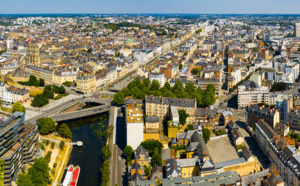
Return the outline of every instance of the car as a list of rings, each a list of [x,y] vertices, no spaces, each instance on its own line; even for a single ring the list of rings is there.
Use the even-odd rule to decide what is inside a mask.
[[[94,110],[94,112],[98,111],[96,110],[98,109]]]
[[[119,155],[118,157],[118,161],[121,161],[121,157]]]

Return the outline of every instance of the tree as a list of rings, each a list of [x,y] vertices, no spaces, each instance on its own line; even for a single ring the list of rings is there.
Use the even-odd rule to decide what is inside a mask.
[[[127,145],[124,149],[123,151],[125,155],[127,158],[127,165],[130,165],[131,158],[133,153],[133,148],[131,146]]]
[[[162,158],[160,153],[156,153],[154,154],[153,154],[152,158],[153,166],[156,165],[161,166],[162,164]]]
[[[65,81],[63,84],[68,87],[71,87],[73,84],[73,82],[69,81]]]
[[[148,176],[151,174],[151,167],[149,166],[144,165],[144,167],[145,175]]]
[[[29,80],[29,85],[32,86],[38,87],[39,86],[39,82],[35,76],[34,75],[30,75]]]
[[[149,79],[147,78],[146,77],[143,81],[143,84],[148,88],[149,88],[151,83]]]
[[[63,85],[62,84],[59,88],[59,92],[57,93],[64,94],[66,91]]]
[[[34,98],[31,104],[32,106],[36,107],[40,107],[45,105],[48,104],[49,100],[47,97],[42,94],[37,94]]]
[[[103,154],[104,159],[110,159],[111,155],[110,146],[109,144],[104,146],[103,146],[102,150],[101,150]]]
[[[54,96],[54,92],[53,94],[52,90],[46,89],[44,89],[43,94],[44,96],[50,99],[52,99]]]
[[[41,118],[37,119],[37,122],[39,130],[40,133],[45,135],[50,133],[54,131],[55,131],[55,122],[52,118],[48,117],[44,117],[46,118]]]
[[[12,107],[12,111],[13,113],[19,111],[17,112],[21,112],[25,113],[26,112],[26,108],[19,102],[18,101],[14,103]]]
[[[17,185],[20,186],[36,186],[32,183],[31,178],[28,174],[24,173],[20,173],[17,180]]]
[[[210,140],[210,130],[205,128],[202,129],[203,137],[206,142]]]
[[[114,95],[112,102],[114,105],[123,105],[125,100],[125,97],[123,93],[121,92],[119,92],[115,94]]]
[[[63,137],[67,138],[72,139],[72,133],[69,128],[65,123],[64,123],[60,125],[59,130],[58,130],[62,137]]]
[[[61,140],[59,146],[60,149],[63,150],[65,146],[65,141],[63,140]]]
[[[183,67],[183,65],[181,63],[179,66],[180,71]]]
[[[86,51],[89,53],[91,53],[92,49],[90,48]]]
[[[185,125],[186,123],[186,118],[190,117],[189,116],[189,114],[187,114],[185,110],[178,110],[179,118],[179,122],[181,125]]]
[[[189,97],[193,97],[193,96],[195,92],[195,87],[193,83],[187,83],[185,89],[185,91],[191,96]]]
[[[44,87],[45,86],[45,82],[44,79],[40,78],[39,81],[39,85],[40,87]]]
[[[166,82],[163,87],[164,88],[165,88],[170,91],[172,91],[172,88],[169,82]]]
[[[179,80],[177,80],[174,85],[173,88],[173,92],[177,97],[184,92],[184,87],[183,83]]]
[[[30,168],[29,168],[27,173],[21,173],[18,178],[17,183],[18,186],[46,186],[49,184],[50,178],[50,168],[47,160],[46,159],[41,157],[42,158],[35,159],[34,162]]]
[[[156,151],[158,152],[156,153],[161,153],[163,146],[163,145],[160,141],[156,140],[154,141],[145,141],[141,142],[140,146],[141,146],[146,149],[149,153],[150,157],[151,155],[152,157],[155,152]]]
[[[150,89],[156,91],[154,90],[159,90],[160,88],[160,84],[158,80],[153,80],[151,84],[151,85]]]
[[[193,130],[193,124],[188,124],[184,131],[187,132],[189,130]]]

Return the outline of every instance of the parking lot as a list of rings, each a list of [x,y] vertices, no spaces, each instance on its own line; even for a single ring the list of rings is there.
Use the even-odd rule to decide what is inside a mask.
[[[239,157],[234,146],[230,143],[230,139],[227,137],[223,137],[218,139],[208,141],[207,146],[209,152],[215,164],[216,163],[234,159],[239,158]]]

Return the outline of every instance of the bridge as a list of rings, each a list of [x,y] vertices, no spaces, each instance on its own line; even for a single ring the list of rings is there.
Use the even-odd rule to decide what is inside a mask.
[[[66,113],[62,113],[56,114],[50,117],[53,119],[53,120],[58,122],[60,121],[71,120],[84,117],[91,116],[107,112],[110,110],[111,106],[109,105],[99,106],[85,109],[76,111],[74,111]]]

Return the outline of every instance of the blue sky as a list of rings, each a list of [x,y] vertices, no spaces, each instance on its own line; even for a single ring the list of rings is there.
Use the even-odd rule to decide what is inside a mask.
[[[21,13],[201,13],[206,14],[204,13],[236,14],[251,13],[274,14],[300,14],[300,0],[0,0],[0,14]]]

